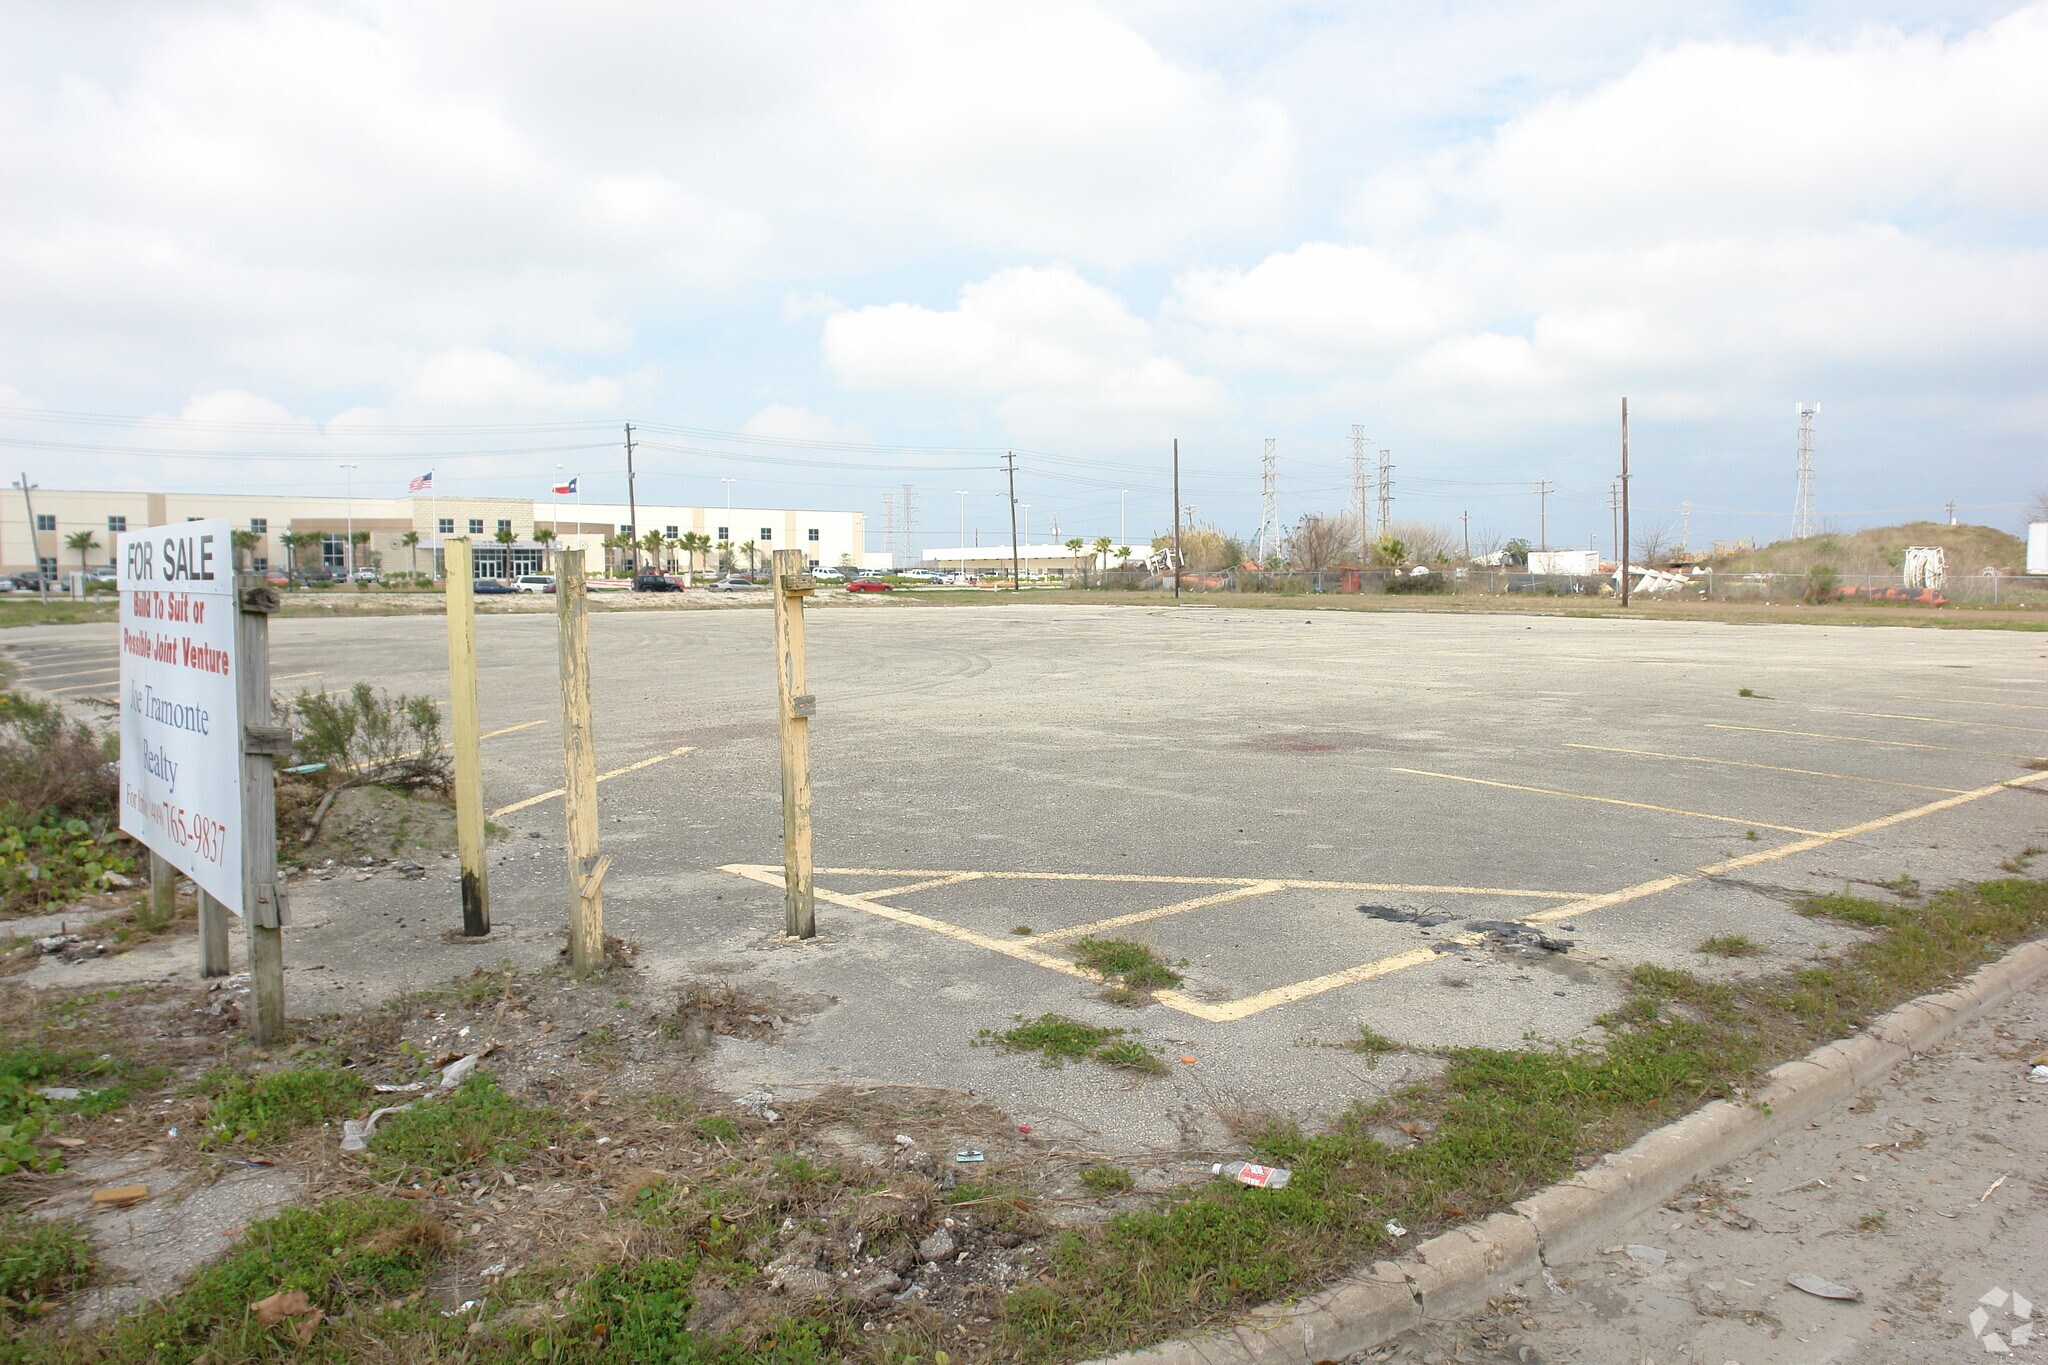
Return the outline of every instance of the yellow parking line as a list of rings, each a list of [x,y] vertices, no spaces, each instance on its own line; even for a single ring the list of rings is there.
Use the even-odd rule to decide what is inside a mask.
[[[505,727],[481,734],[478,739],[489,739],[521,731],[548,723],[546,717]]]
[[[52,674],[44,677],[31,677],[23,679],[29,686],[40,688],[41,684],[100,673],[118,672],[118,662],[108,665],[65,673]]]
[[[1922,701],[1969,706],[1997,707],[2003,709],[2024,709],[2042,711],[2048,711],[2048,706],[2040,703],[2018,703],[1955,697],[1940,697],[1912,696],[1897,699],[1902,701],[1915,702]]]
[[[1517,791],[1652,811],[1802,835],[1817,835],[1817,831],[1652,804],[1533,786],[1514,784],[1437,772],[1392,766],[1389,771]]]
[[[2026,759],[2034,755],[2005,751],[1994,751],[1921,742],[1838,735],[1818,732],[1706,722],[1704,727],[1722,730],[1830,740],[1878,746],[1961,753],[2012,759]]]
[[[1210,1022],[1237,1022],[1268,1009],[1435,961],[1439,954],[1433,947],[1411,949],[1347,969],[1218,1004],[1200,1001],[1176,991],[1158,991],[1154,997],[1162,1004]],[[1447,945],[1472,946],[1481,941],[1482,935],[1469,933],[1445,937],[1435,942]]]
[[[1036,935],[1038,941],[1056,941],[1087,936],[1107,930],[1145,922],[1211,906],[1267,895],[1286,889],[1286,883],[1278,881],[1266,881],[1151,909],[1111,917],[1087,924],[1049,931]]]
[[[1255,886],[1274,880],[1287,889],[1417,893],[1422,894],[1464,894],[1566,900],[1578,899],[1582,893],[1513,888],[1248,877],[1010,871],[974,871],[972,877],[983,880],[1057,881],[1175,885]],[[945,878],[961,875],[958,871],[937,869],[889,869],[844,867],[814,869],[814,876],[837,876]],[[869,897],[896,893],[880,890],[863,893]]]
[[[870,897],[883,896],[897,896],[946,887],[980,879],[983,874],[970,871],[935,877],[902,885],[873,890],[862,894]]]
[[[671,751],[597,775],[596,780],[599,784],[615,777],[647,768],[692,751],[694,746],[682,746]],[[564,795],[566,789],[559,788],[492,810],[489,814],[493,819],[537,805]]]
[[[1826,778],[1840,781],[1868,783],[1955,794],[1967,790],[1962,789],[1767,764],[1701,756],[1673,754],[1635,749],[1567,742],[1563,747],[1584,750],[1767,771]]]

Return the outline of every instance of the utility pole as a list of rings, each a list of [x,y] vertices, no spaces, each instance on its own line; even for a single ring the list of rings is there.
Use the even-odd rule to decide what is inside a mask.
[[[40,597],[47,602],[49,582],[48,577],[42,573],[38,526],[30,495],[33,486],[24,471],[16,485],[23,492],[30,533],[29,546],[37,577]]]
[[[1809,537],[1816,533],[1814,509],[1812,454],[1813,436],[1813,420],[1819,410],[1819,405],[1801,402],[1796,409],[1800,425],[1796,493],[1791,536],[1794,540]]]
[[[1126,502],[1129,490],[1125,489],[1120,491],[1119,514],[1119,546],[1128,546],[1128,541],[1126,519]]]
[[[625,426],[625,449],[628,468],[629,516],[629,535],[633,538],[628,547],[628,562],[629,578],[637,572],[638,541],[637,536],[637,508],[635,490],[634,452],[633,429],[628,422]]]
[[[1461,520],[1463,524],[1464,552],[1464,558],[1467,566],[1471,564],[1469,525],[1469,511],[1461,512]]]
[[[1178,458],[1178,439],[1174,438],[1172,448],[1172,489],[1174,504],[1173,545],[1174,599],[1179,602],[1181,595],[1181,507],[1179,497]]]
[[[960,499],[959,507],[960,511],[960,571],[964,578],[966,572],[966,533],[964,511],[964,501],[966,494],[966,490],[955,490]]]
[[[1392,498],[1392,474],[1391,451],[1382,447],[1378,452],[1378,479],[1379,529],[1382,536],[1390,534]]]
[[[1620,565],[1621,575],[1620,600],[1623,607],[1629,606],[1630,588],[1628,565],[1628,543],[1630,531],[1629,504],[1628,416],[1627,397],[1621,399],[1620,543]]]
[[[1619,517],[1619,479],[1610,482],[1609,496],[1611,528],[1611,541],[1615,545],[1617,565],[1621,564]]]
[[[1017,501],[1015,489],[1015,453],[1006,451],[1005,458],[1008,477],[1010,512],[1013,571],[1013,591],[1021,590],[1021,582],[1017,533]]]
[[[1277,440],[1269,437],[1264,440],[1261,471],[1261,523],[1255,540],[1256,554],[1262,564],[1277,548],[1280,535],[1277,506]]]
[[[1539,498],[1539,550],[1547,550],[1547,495],[1550,490],[1550,481],[1546,479],[1538,479],[1535,485],[1535,490]]]
[[[902,538],[903,558],[906,564],[915,564],[917,554],[914,537],[914,489],[912,484],[906,483],[901,485],[902,499]]]
[[[1361,550],[1360,567],[1365,567],[1371,564],[1373,540],[1370,513],[1370,483],[1365,464],[1365,439],[1363,424],[1353,424],[1351,430],[1353,491],[1360,517]]]
[[[355,568],[354,553],[352,501],[352,472],[358,466],[351,463],[344,463],[340,466],[345,472],[346,517],[345,566],[348,577],[352,582]]]
[[[1689,526],[1690,504],[1687,500],[1681,503],[1681,551],[1689,561]]]
[[[1956,525],[1955,509],[1956,505],[1955,501],[1951,500],[1946,503],[1947,523],[1952,526]]]

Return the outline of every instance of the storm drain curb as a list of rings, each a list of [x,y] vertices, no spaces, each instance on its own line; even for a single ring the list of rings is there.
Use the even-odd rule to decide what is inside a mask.
[[[1916,1054],[1925,1052],[2048,974],[2048,941],[2021,944],[1952,989],[1901,1004],[1859,1033],[1774,1068],[1761,1088],[1742,1101],[1716,1101],[1493,1216],[1431,1238],[1401,1260],[1381,1261],[1301,1300],[1259,1307],[1234,1326],[1099,1360],[1089,1365],[1319,1365],[1374,1346],[1411,1327],[1470,1315],[1518,1282],[1610,1239],[1616,1229],[1706,1174],[1838,1105]]]

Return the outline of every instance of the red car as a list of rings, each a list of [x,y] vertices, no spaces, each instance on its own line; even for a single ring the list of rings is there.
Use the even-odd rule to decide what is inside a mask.
[[[883,581],[869,578],[858,578],[847,582],[845,591],[852,592],[888,592],[893,591],[893,585]]]

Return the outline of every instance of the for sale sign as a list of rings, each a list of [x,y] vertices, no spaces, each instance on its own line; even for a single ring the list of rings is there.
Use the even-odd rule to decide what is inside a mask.
[[[163,856],[223,905],[240,914],[242,905],[241,752],[232,527],[226,518],[152,528],[119,536],[117,542],[120,608],[120,828]]]

